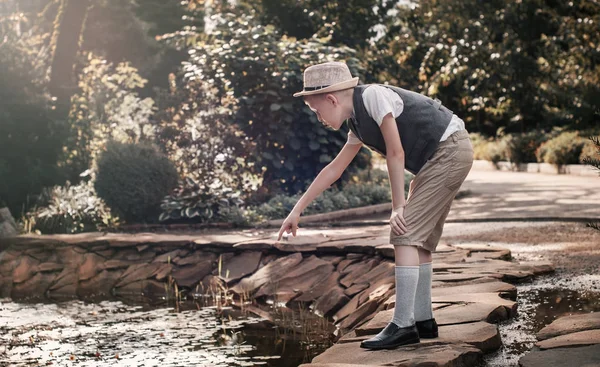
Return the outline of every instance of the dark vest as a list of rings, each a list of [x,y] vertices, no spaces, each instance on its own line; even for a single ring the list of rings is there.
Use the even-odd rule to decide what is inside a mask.
[[[400,88],[386,85],[382,85],[398,94],[404,102],[403,112],[396,119],[398,129],[405,156],[405,169],[414,174],[418,173],[435,151],[443,134],[448,126],[453,115],[452,111],[442,105],[438,99],[434,100],[426,96]],[[350,130],[367,146],[385,156],[386,152],[385,141],[378,124],[370,117],[365,108],[362,96],[363,92],[370,85],[360,85],[354,88],[353,100],[355,117],[347,120]]]

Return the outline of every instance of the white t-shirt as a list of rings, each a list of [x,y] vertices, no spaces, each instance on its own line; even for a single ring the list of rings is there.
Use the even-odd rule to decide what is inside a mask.
[[[366,111],[377,123],[380,127],[384,117],[391,112],[395,119],[403,112],[404,103],[400,96],[390,89],[379,85],[371,85],[365,89],[362,96]],[[465,126],[464,121],[457,116],[453,114],[452,118],[447,128],[441,138],[440,142],[444,141],[453,133],[457,131],[465,130]],[[347,144],[363,144],[350,130],[348,137]]]

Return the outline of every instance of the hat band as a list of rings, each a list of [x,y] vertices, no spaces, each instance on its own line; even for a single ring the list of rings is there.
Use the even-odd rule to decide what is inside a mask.
[[[326,85],[322,86],[308,87],[306,87],[304,89],[304,91],[313,91],[323,89],[328,87],[331,85]]]

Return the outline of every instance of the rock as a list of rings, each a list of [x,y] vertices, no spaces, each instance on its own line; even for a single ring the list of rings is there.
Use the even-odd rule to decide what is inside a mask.
[[[84,259],[83,263],[79,268],[79,280],[87,280],[93,277],[97,274],[104,269],[104,258],[99,256],[94,253],[89,253],[84,255]]]
[[[452,273],[444,274],[434,273],[432,280],[434,281],[453,282],[457,282],[461,281],[479,279],[486,276],[479,273]]]
[[[516,288],[514,285],[502,282],[495,281],[493,282],[489,282],[466,285],[436,288],[432,289],[432,297],[437,297],[447,295],[463,294],[484,293],[494,293],[492,292],[500,293],[500,292],[504,293],[513,294],[516,296]]]
[[[176,282],[179,287],[187,287],[192,288],[200,282],[203,278],[211,273],[213,269],[213,260],[207,260],[194,265],[187,266],[172,270],[172,276]]]
[[[332,265],[337,266],[338,266],[339,263],[345,259],[345,257],[343,256],[329,255],[325,255],[327,256],[321,256],[320,258],[331,263]]]
[[[47,291],[50,286],[56,278],[56,274],[38,273],[24,282],[13,285],[11,295],[12,299],[22,299],[26,298],[30,299],[34,298],[44,298]]]
[[[56,277],[54,283],[50,286],[49,290],[55,290],[63,287],[69,285],[75,285],[75,289],[77,288],[78,280],[77,276],[76,269],[72,268],[64,268],[62,272]]]
[[[503,298],[499,297],[497,293],[469,293],[465,294],[445,295],[432,297],[432,302],[437,303],[481,303],[505,306],[512,314],[516,313],[517,308],[517,304],[515,301],[507,300]]]
[[[312,360],[313,364],[301,366],[311,367],[318,365],[332,367],[336,364],[347,364],[357,366],[384,366],[405,367],[428,366],[434,367],[451,366],[474,366],[482,360],[482,352],[474,347],[464,343],[448,345],[426,345],[416,344],[403,346],[393,350],[378,350],[376,351],[360,348],[359,343],[350,343],[336,344]]]
[[[165,284],[154,280],[142,280],[136,282],[130,283],[122,287],[116,287],[114,290],[115,295],[120,296],[144,296],[152,298],[158,298],[166,295]]]
[[[321,252],[344,253],[355,252],[353,253],[374,254],[377,246],[383,245],[389,243],[388,239],[380,237],[373,237],[369,238],[363,238],[361,239],[357,238],[345,240],[338,239],[317,245],[317,251]]]
[[[296,253],[291,255],[272,261],[249,277],[243,279],[230,290],[235,293],[240,294],[248,292],[248,293],[252,293],[257,289],[266,283],[277,280],[287,273],[289,269],[299,264],[302,260],[302,254]]]
[[[223,261],[221,268],[221,274],[217,274],[222,280],[229,284],[242,278],[247,275],[252,274],[258,269],[262,255],[261,252],[244,252],[228,260]]]
[[[568,347],[590,345],[596,344],[600,344],[600,328],[595,330],[589,330],[577,332],[570,334],[563,335],[541,341],[536,343],[536,346],[543,350],[546,349],[550,349],[562,347]]]
[[[385,258],[391,259],[395,259],[395,253],[394,246],[390,244],[385,244],[376,247],[376,253],[380,255]]]
[[[356,295],[348,302],[338,311],[334,314],[333,319],[336,323],[342,320],[346,317],[354,312],[358,308],[359,296],[360,295]]]
[[[113,260],[109,260],[104,262],[104,269],[115,269],[128,268],[133,265],[137,265],[131,261]]]
[[[344,275],[348,273],[348,271],[344,271],[347,267],[358,262],[361,259],[359,258],[353,257],[355,258],[347,258],[341,261],[340,262],[337,266],[337,271]]]
[[[168,277],[168,276],[172,274],[173,265],[172,264],[162,263],[158,270],[157,270],[155,275],[155,279],[160,282],[165,281]]]
[[[5,208],[0,208],[0,238],[14,237],[18,235],[18,231],[17,226],[8,208],[4,207]]]
[[[315,313],[324,317],[329,317],[333,314],[337,312],[340,308],[347,304],[351,300],[344,293],[343,289],[337,284],[329,289],[327,293],[326,293],[315,302],[313,309]]]
[[[469,322],[484,321],[495,323],[509,319],[509,313],[506,307],[493,304],[471,303],[468,304],[457,304],[443,308],[434,312],[434,315],[438,324],[439,325],[460,324]]]
[[[445,325],[471,323],[481,321],[485,321],[494,323],[508,319],[508,314],[504,306],[471,303],[464,305],[452,305],[434,311],[434,316],[439,326]],[[377,313],[371,321],[356,330],[357,335],[366,335],[375,334],[385,327],[393,317],[394,309],[388,309]]]
[[[391,277],[387,277],[379,280],[371,284],[371,286],[362,292],[359,296],[358,306],[362,305],[365,301],[372,300],[382,298],[378,303],[382,303],[386,300],[384,297],[388,291],[395,288],[395,278]]]
[[[337,272],[333,272],[326,278],[322,281],[313,285],[310,289],[306,290],[298,297],[294,298],[293,302],[310,302],[319,299],[330,292],[339,288],[338,280],[341,274]],[[333,309],[334,307],[325,306],[321,308],[322,312],[325,309],[327,313]],[[350,299],[348,298],[346,301]]]
[[[546,367],[550,366],[555,367],[571,367],[575,366],[590,367],[600,366],[600,344],[596,344],[591,346],[567,348],[559,348],[541,351],[534,351],[527,354],[519,360],[519,367]]]
[[[32,277],[34,274],[38,272],[38,267],[39,261],[34,259],[29,256],[22,256],[20,260],[18,265],[14,268],[12,276],[12,281],[16,284],[24,282]]]
[[[102,270],[101,272],[90,279],[86,280],[80,282],[77,291],[77,295],[84,298],[94,295],[101,295],[110,296],[113,288],[123,273],[123,270]]]
[[[180,266],[189,265],[193,265],[208,261],[213,262],[215,261],[217,257],[216,254],[208,252],[203,252],[197,251],[199,252],[194,252],[185,257],[179,256],[172,260],[173,263]]]
[[[593,329],[600,329],[600,313],[590,313],[588,314],[582,314],[560,317],[539,331],[537,335],[537,340],[543,340],[562,335]]]
[[[350,287],[344,290],[344,295],[345,293],[348,297],[352,297],[355,295],[368,288],[369,288],[369,284],[367,283],[355,283]]]
[[[62,264],[51,262],[47,262],[40,264],[38,268],[39,272],[53,272],[61,270],[64,268],[64,265]]]
[[[347,267],[344,271],[346,273],[340,280],[340,284],[347,288],[349,287],[364,275],[379,264],[378,260],[373,259],[353,264]],[[360,283],[364,283],[364,281],[360,281]]]
[[[479,349],[485,353],[488,353],[499,349],[502,345],[501,337],[497,326],[486,322],[481,321],[471,323],[439,326],[439,338],[433,339],[423,339],[422,342],[460,343],[463,342],[471,345]]]
[[[69,267],[78,268],[83,261],[84,257],[82,253],[76,251],[74,247],[69,246],[62,248],[57,248],[55,251],[57,255],[58,262],[66,265]]]
[[[292,268],[288,269],[288,271],[276,280],[267,282],[256,292],[255,297],[268,296],[276,296],[279,300],[283,297],[289,300],[294,297],[299,293],[303,292],[310,289],[315,284],[330,276],[333,272],[334,266],[328,262],[320,259],[314,255],[305,259],[299,264]]]
[[[421,345],[436,344],[454,344],[467,343],[481,350],[486,353],[494,351],[498,349],[502,346],[502,342],[500,336],[497,326],[486,322],[478,322],[454,325],[439,326],[439,337],[434,339],[421,339]],[[339,342],[346,343],[360,341],[370,338],[381,330],[373,330],[368,334],[364,334],[364,330],[360,326],[351,333],[345,335]]]
[[[187,255],[188,251],[183,249],[177,249],[160,255],[155,257],[155,259],[151,262],[160,262],[167,263],[171,262],[176,258],[181,256],[182,257]]]
[[[343,333],[350,330],[360,323],[367,322],[374,317],[374,313],[381,303],[376,299],[373,299],[366,302],[361,305],[353,312],[336,325]]]
[[[390,278],[390,277],[395,279],[395,266],[393,262],[388,261],[384,261],[372,269],[367,273],[357,279],[354,283],[367,283],[372,284],[381,280],[385,278]]]
[[[156,275],[158,271],[164,265],[161,263],[151,263],[147,264],[139,264],[130,266],[122,275],[120,280],[115,284],[115,287],[122,287],[129,283],[136,282],[142,280],[148,279]]]
[[[318,245],[327,242],[331,240],[322,233],[318,233],[310,235],[303,234],[305,235],[294,237],[293,236],[283,237],[286,239],[281,241],[276,241],[272,246],[283,252],[312,252],[316,251]]]

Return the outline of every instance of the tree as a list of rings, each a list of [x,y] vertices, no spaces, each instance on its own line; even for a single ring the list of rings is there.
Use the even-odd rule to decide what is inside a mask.
[[[62,0],[61,5],[56,18],[53,40],[55,40],[52,60],[51,65],[51,71],[49,87],[51,92],[57,99],[57,106],[63,106],[67,105],[71,95],[75,92],[76,84],[74,72],[74,67],[79,49],[81,36],[85,18],[91,4],[90,0]]]
[[[294,92],[302,89],[302,73],[305,67],[315,63],[330,60],[345,60],[355,75],[360,75],[363,67],[354,50],[347,47],[333,47],[328,45],[329,39],[298,40],[281,35],[273,26],[263,26],[250,14],[237,15],[230,13],[217,17],[214,31],[195,45],[190,51],[191,57],[183,69],[190,80],[199,79],[215,87],[220,98],[231,96],[238,100],[238,106],[232,120],[255,146],[256,150],[245,158],[254,174],[262,175],[264,189],[271,193],[285,191],[294,193],[305,189],[307,185],[325,165],[329,163],[345,143],[346,132],[327,132],[301,99],[291,97]],[[351,167],[350,172],[359,165],[366,165],[363,154]]]
[[[33,31],[35,18],[26,13],[18,11],[17,4],[12,4],[0,18],[0,85],[0,178],[0,202],[8,207],[15,216],[22,214],[34,200],[29,198],[40,193],[43,187],[50,186],[63,181],[62,172],[57,164],[66,135],[66,129],[51,109],[50,100],[44,92],[44,86],[46,65],[44,55],[45,37]]]
[[[597,169],[600,170],[600,137],[592,137],[590,138],[594,144],[596,148],[596,156],[594,157],[589,157],[584,159],[584,163],[587,164],[591,165]],[[588,226],[597,230],[600,231],[600,223],[588,223]]]
[[[582,0],[562,3],[542,0],[532,0],[515,2],[471,0],[466,1],[446,0],[441,1],[425,0],[412,7],[400,6],[396,17],[387,26],[389,30],[370,53],[372,75],[395,84],[403,85],[441,99],[467,122],[469,129],[493,136],[501,126],[508,132],[522,132],[562,125],[580,128],[591,127],[598,121],[588,118],[598,105],[600,71],[595,65],[599,63],[597,22],[599,21],[600,5],[596,1]]]

